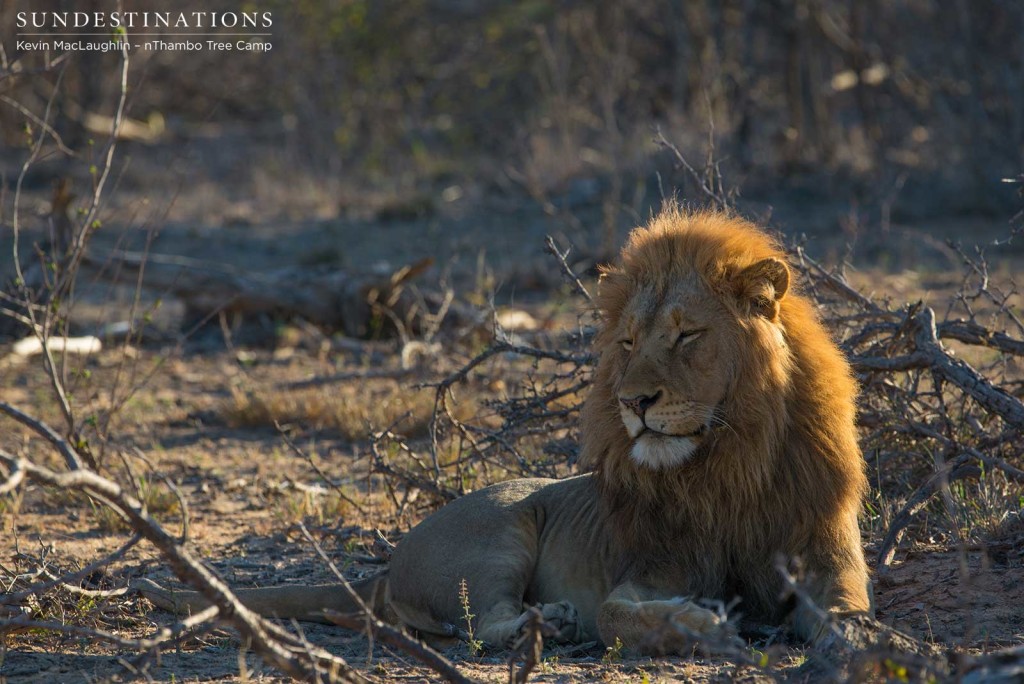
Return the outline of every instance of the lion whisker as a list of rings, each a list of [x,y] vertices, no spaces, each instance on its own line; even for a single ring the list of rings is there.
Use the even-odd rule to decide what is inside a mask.
[[[714,426],[725,428],[732,432],[734,436],[739,437],[738,432],[733,427],[720,413],[718,407],[715,407],[712,412],[709,423]]]

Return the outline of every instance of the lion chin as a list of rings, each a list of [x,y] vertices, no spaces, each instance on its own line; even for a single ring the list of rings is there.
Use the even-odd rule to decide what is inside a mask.
[[[697,440],[692,437],[680,437],[655,433],[648,431],[638,437],[632,446],[631,457],[639,465],[655,470],[674,468],[682,465],[690,460],[698,450],[699,444]]]

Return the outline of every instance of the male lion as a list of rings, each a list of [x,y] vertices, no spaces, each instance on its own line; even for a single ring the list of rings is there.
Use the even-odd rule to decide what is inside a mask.
[[[477,638],[494,645],[509,645],[527,621],[526,606],[537,605],[563,641],[616,643],[650,654],[685,651],[688,631],[707,635],[721,629],[721,616],[694,602],[700,599],[739,600],[738,609],[751,619],[778,622],[790,614],[796,635],[811,640],[822,634],[822,614],[804,603],[784,602],[777,558],[800,558],[812,602],[831,615],[870,613],[870,587],[856,519],[867,484],[854,426],[856,386],[850,368],[818,320],[811,302],[793,290],[783,251],[754,225],[724,214],[671,208],[631,234],[617,265],[603,270],[598,301],[605,322],[596,342],[601,358],[581,418],[581,464],[594,472],[565,480],[521,479],[490,486],[451,503],[411,530],[398,546],[387,572],[356,584],[375,609],[428,636],[451,636],[464,621],[458,585],[466,580]],[[239,592],[244,602],[264,615],[321,620],[323,608],[351,612],[352,606],[338,585],[257,589]],[[195,594],[174,594],[152,587],[143,591],[162,607],[202,606]]]

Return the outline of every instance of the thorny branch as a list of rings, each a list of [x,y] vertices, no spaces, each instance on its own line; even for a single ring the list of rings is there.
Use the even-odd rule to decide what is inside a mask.
[[[384,623],[376,617],[351,586],[348,581],[323,549],[303,524],[300,528],[303,535],[339,582],[352,601],[361,609],[359,615],[341,613],[336,611],[326,611],[326,617],[336,624],[354,631],[363,631],[391,647],[411,656],[442,676],[447,681],[457,684],[473,684],[475,680],[466,677],[447,659],[434,650],[397,629]]]
[[[588,290],[579,278],[573,271],[567,262],[570,249],[567,249],[563,252],[559,249],[551,235],[545,236],[545,251],[555,257],[559,263],[563,275],[579,294],[583,296],[587,303],[593,303],[593,298]]]
[[[142,504],[124,491],[118,484],[87,469],[76,467],[67,472],[57,472],[0,450],[0,460],[11,473],[22,472],[28,479],[42,484],[80,491],[103,501],[127,519],[134,530],[157,548],[180,579],[194,587],[214,606],[219,618],[231,623],[269,663],[288,675],[310,681],[364,681],[363,677],[351,669],[343,659],[319,650],[311,650],[307,644],[300,644],[296,638],[244,607],[227,586],[146,512]],[[28,619],[20,616],[6,621],[0,621],[0,626],[25,626],[12,623]],[[44,436],[52,430],[40,422],[38,432]],[[107,636],[97,633],[95,637],[107,640]]]
[[[792,260],[864,386],[861,403],[862,446],[869,459],[903,459],[906,467],[886,471],[903,474],[903,481],[886,485],[911,492],[890,522],[880,553],[880,570],[885,571],[904,532],[914,518],[951,481],[976,478],[997,471],[1011,481],[1024,481],[1020,460],[1024,454],[1024,407],[1018,390],[1010,391],[1006,359],[1024,359],[1024,340],[1004,331],[1000,323],[1016,328],[1008,293],[991,294],[986,262],[963,256],[977,284],[973,300],[989,302],[987,310],[981,305],[950,307],[941,321],[933,308],[920,303],[897,309],[863,295],[840,274],[830,271],[796,247]],[[498,334],[489,346],[432,386],[436,390],[429,461],[418,456],[415,449],[391,433],[381,435],[374,447],[378,472],[446,500],[464,490],[463,476],[475,468],[499,467],[515,477],[571,473],[576,450],[572,429],[597,356],[581,343],[591,335],[582,333],[571,340],[517,339],[514,343]],[[495,414],[468,421],[457,419],[449,404],[457,388],[468,388],[501,377],[505,383],[518,365],[530,365],[518,390],[487,405]],[[985,366],[973,361],[978,355],[962,358],[947,343],[989,350]],[[382,443],[399,444],[410,465],[406,467],[386,458]],[[562,251],[549,249],[571,281],[578,280],[566,263]],[[945,462],[934,465],[924,458],[929,454],[945,454]]]
[[[955,294],[943,320],[938,321],[934,309],[919,302],[897,311],[876,303],[855,290],[840,273],[831,273],[798,248],[795,260],[863,383],[860,424],[872,430],[861,440],[866,454],[880,460],[903,459],[907,466],[897,471],[905,473],[915,470],[925,454],[937,455],[931,473],[918,474],[922,479],[890,522],[878,554],[878,571],[886,573],[907,528],[938,492],[948,491],[951,482],[982,477],[985,473],[998,472],[1011,481],[1024,482],[1024,473],[1018,465],[1024,453],[1024,403],[1011,392],[1006,360],[1024,358],[1024,341],[996,327],[1016,324],[1007,294],[993,295],[984,259],[973,260],[960,251],[968,272],[980,283],[970,298],[988,301],[988,309],[970,305],[963,290]],[[997,358],[977,368],[943,344],[942,340],[993,351]]]

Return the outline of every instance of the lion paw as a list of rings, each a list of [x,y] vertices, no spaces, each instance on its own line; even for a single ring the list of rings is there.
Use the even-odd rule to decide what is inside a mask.
[[[672,599],[672,603],[678,604],[678,608],[670,613],[670,620],[675,624],[699,635],[708,635],[717,634],[727,622],[726,618],[718,613],[702,607],[685,598]]]
[[[568,643],[581,641],[581,625],[577,609],[570,601],[561,601],[556,603],[540,604],[535,609],[539,611],[544,623],[555,631],[545,635],[559,643]],[[534,613],[533,609],[524,612],[517,621],[516,629],[517,633],[525,629]]]
[[[576,642],[580,640],[581,625],[577,609],[570,601],[562,601],[557,603],[543,604],[540,608],[545,622],[556,629],[557,633],[553,638],[559,642]]]

